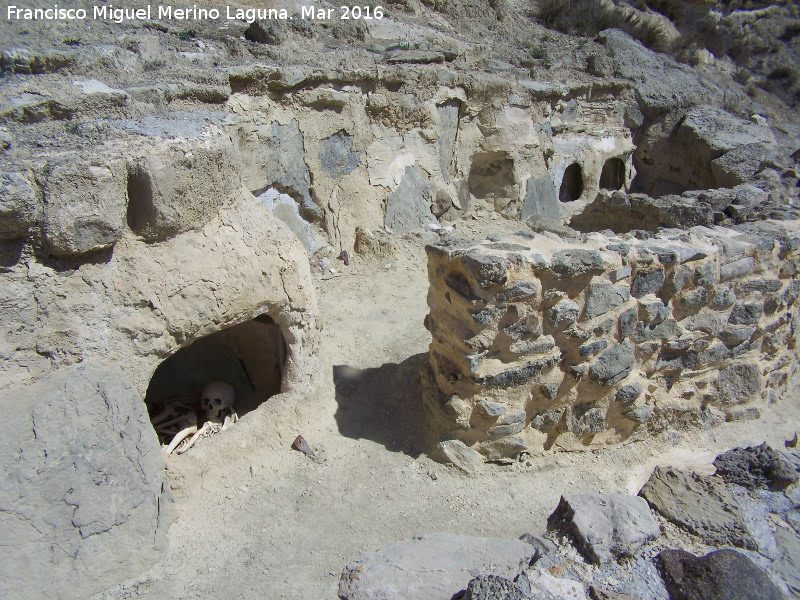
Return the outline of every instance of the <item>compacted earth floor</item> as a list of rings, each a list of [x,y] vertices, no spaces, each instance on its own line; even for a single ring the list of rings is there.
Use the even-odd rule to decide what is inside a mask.
[[[349,266],[334,260],[338,275],[315,276],[321,315],[324,323],[323,341],[333,381],[331,392],[310,398],[302,428],[289,426],[270,447],[229,448],[231,453],[246,452],[248,459],[208,465],[197,475],[182,474],[179,456],[167,462],[179,514],[170,531],[170,545],[159,564],[137,577],[96,596],[92,600],[118,600],[123,598],[248,600],[313,598],[335,600],[341,571],[354,558],[419,533],[440,532],[478,536],[516,538],[527,532],[541,534],[562,493],[636,493],[657,464],[688,467],[711,474],[713,457],[730,447],[767,442],[778,448],[792,435],[800,413],[800,397],[786,399],[754,422],[727,423],[710,430],[668,432],[651,441],[589,452],[555,452],[507,465],[489,465],[475,478],[434,462],[421,453],[423,433],[418,374],[431,338],[423,326],[428,286],[424,241],[412,235],[400,240],[393,258],[351,256]],[[518,231],[525,226],[487,214],[457,223],[457,236],[476,238]],[[290,448],[296,434],[301,433],[316,453],[316,461]]]

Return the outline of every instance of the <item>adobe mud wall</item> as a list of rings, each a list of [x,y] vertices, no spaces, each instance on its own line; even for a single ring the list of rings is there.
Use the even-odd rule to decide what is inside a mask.
[[[762,222],[745,231],[699,227],[685,231],[667,230],[648,240],[597,232],[569,242],[551,234],[521,234],[480,242],[451,239],[427,246],[430,286],[426,326],[432,334],[429,367],[424,370],[425,401],[435,441],[459,440],[490,459],[515,456],[521,452],[538,453],[555,446],[572,449],[596,447],[645,436],[667,428],[709,425],[722,420],[759,418],[759,405],[779,400],[798,364],[796,347],[800,324],[796,302],[800,289],[797,267],[800,227],[793,223]]]

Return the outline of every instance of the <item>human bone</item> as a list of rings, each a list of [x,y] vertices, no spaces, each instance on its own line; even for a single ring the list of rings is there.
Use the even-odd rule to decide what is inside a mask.
[[[235,392],[233,387],[228,384],[221,382],[212,382],[204,388],[201,398],[201,403],[203,408],[206,412],[207,417],[212,420],[218,420],[225,411],[232,408],[235,398]]]

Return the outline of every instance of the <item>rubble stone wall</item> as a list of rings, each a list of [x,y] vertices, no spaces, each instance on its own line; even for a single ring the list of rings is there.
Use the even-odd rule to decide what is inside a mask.
[[[800,226],[766,221],[745,230],[695,227],[688,231],[668,230],[646,240],[597,232],[572,241],[554,235],[525,233],[479,242],[452,239],[428,246],[430,312],[424,323],[432,335],[430,362],[423,375],[426,406],[435,440],[458,439],[491,459],[512,456],[522,451],[537,453],[552,447],[585,448],[617,443],[670,427],[705,426],[724,420],[759,418],[759,405],[779,400],[797,366],[796,344],[800,322],[796,302],[800,289],[797,268]]]

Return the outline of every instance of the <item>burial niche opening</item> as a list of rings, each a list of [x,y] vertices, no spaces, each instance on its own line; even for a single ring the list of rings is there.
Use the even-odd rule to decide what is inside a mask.
[[[573,163],[567,167],[564,173],[559,193],[559,200],[562,202],[569,202],[577,200],[581,197],[584,188],[582,171],[579,163]]]
[[[605,163],[602,169],[600,179],[599,185],[601,189],[613,191],[620,190],[624,186],[625,178],[625,163],[619,158],[610,158]]]
[[[478,199],[509,197],[511,192],[510,188],[514,185],[514,161],[504,152],[489,152],[474,154],[468,180],[469,191]]]
[[[279,326],[269,316],[263,315],[254,319],[208,335],[183,348],[160,364],[155,371],[147,389],[145,400],[151,420],[161,443],[169,447],[178,433],[196,427],[198,432],[209,422],[213,422],[208,435],[233,424],[238,418],[255,409],[272,396],[280,392],[287,351],[287,347]],[[181,453],[187,449],[186,445],[196,434],[192,430],[182,443],[175,446],[174,451]]]

